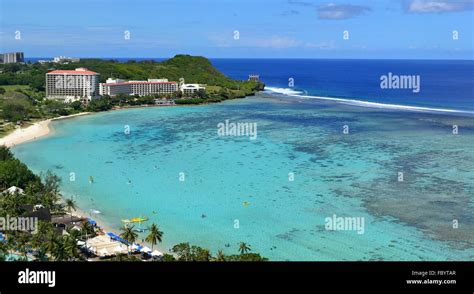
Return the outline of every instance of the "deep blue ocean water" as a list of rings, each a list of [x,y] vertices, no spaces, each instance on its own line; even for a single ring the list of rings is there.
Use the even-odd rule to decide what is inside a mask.
[[[405,60],[328,60],[306,59],[243,59],[238,61],[229,59],[216,59],[211,62],[223,72],[235,79],[246,79],[250,73],[260,74],[260,78],[268,87],[299,92],[294,94],[344,98],[401,105],[417,106],[469,110],[474,110],[474,61],[463,61]],[[417,94],[408,89],[380,89],[380,77],[389,73],[400,75],[420,75],[420,90]],[[289,78],[294,80],[294,87],[289,87]]]

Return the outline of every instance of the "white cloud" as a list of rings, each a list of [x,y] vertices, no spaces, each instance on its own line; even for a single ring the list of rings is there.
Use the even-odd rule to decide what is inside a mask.
[[[319,19],[335,20],[339,20],[352,18],[371,10],[368,6],[353,5],[349,5],[339,4],[329,3],[331,4],[325,4],[318,7],[318,15]]]
[[[474,0],[429,0],[412,0],[407,3],[406,8],[407,12],[412,13],[434,13],[453,12],[458,11],[469,10],[474,8]]]
[[[272,37],[264,39],[258,39],[253,42],[255,47],[280,49],[285,48],[297,47],[301,45],[301,42],[291,38],[276,36],[272,36]]]

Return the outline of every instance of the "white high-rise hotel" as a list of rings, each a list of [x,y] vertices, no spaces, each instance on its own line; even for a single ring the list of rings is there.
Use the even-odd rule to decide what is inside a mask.
[[[56,70],[46,73],[46,98],[64,100],[64,102],[83,101],[90,101],[93,99],[99,98],[99,78],[100,74],[86,69],[87,68],[77,68],[74,70]]]
[[[162,79],[149,79],[146,81],[128,81],[117,79],[107,79],[106,83],[99,83],[100,74],[89,70],[85,68],[77,68],[74,70],[54,70],[46,74],[46,97],[49,99],[63,100],[65,102],[71,102],[78,101],[87,102],[105,95],[114,96],[120,94],[144,96],[156,94],[173,94],[180,91],[187,97],[191,97],[195,92],[206,89],[205,85],[179,83]]]
[[[104,95],[115,96],[119,94],[123,94],[143,96],[155,94],[171,94],[178,91],[178,84],[175,82],[171,82],[166,79],[149,79],[146,81],[127,81],[119,79],[113,79],[109,78],[105,83],[100,83],[99,88],[100,95]]]

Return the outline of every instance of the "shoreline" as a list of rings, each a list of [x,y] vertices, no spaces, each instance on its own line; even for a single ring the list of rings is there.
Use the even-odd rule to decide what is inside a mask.
[[[0,145],[4,145],[9,148],[24,143],[35,140],[48,135],[53,131],[49,125],[52,121],[68,119],[76,117],[90,114],[90,112],[82,112],[80,113],[43,120],[35,123],[25,128],[18,128],[13,131],[0,139]]]
[[[78,217],[91,219],[95,221],[97,225],[105,234],[109,232],[115,233],[116,235],[120,235],[120,230],[118,231],[112,227],[114,226],[101,218],[100,214],[93,215],[90,211],[88,212],[81,207],[78,206],[71,214]],[[158,251],[164,254],[171,254],[167,248],[165,248],[163,244],[158,243],[153,246],[153,251]],[[143,236],[143,239],[138,237],[134,244],[139,244],[145,247],[152,248],[151,244],[145,240],[146,236]],[[65,195],[62,195],[62,200],[65,200]]]
[[[36,122],[32,125],[25,128],[17,128],[12,132],[0,138],[0,146],[4,145],[9,148],[24,143],[41,138],[50,134],[54,131],[50,128],[49,124],[53,121],[68,119],[80,116],[87,115],[91,115],[97,113],[107,112],[130,109],[147,108],[174,107],[185,107],[205,105],[213,104],[215,103],[204,103],[202,104],[186,104],[164,105],[134,105],[118,106],[106,111],[92,112],[82,112],[65,116],[61,116],[53,118],[43,120]],[[240,99],[247,98],[253,96],[245,96],[247,97],[239,98],[229,99],[217,102],[220,103],[230,100]]]
[[[53,121],[69,119],[80,116],[96,114],[97,113],[103,113],[103,111],[99,112],[85,112],[43,120],[35,123],[25,128],[19,128],[8,134],[0,139],[0,146],[4,145],[10,148],[31,141],[53,134],[55,130],[49,125]],[[72,215],[84,218],[92,219],[96,222],[98,227],[105,233],[110,232],[116,233],[114,225],[101,218],[100,214],[94,216],[91,212],[84,209],[83,207],[77,206]],[[105,111],[106,112],[118,111],[122,110],[142,108],[180,107],[188,107],[205,105],[214,103],[197,104],[156,105],[148,105],[126,106],[118,107]],[[166,248],[163,244],[159,243],[153,246],[153,250],[159,251],[163,254],[173,254],[169,252],[170,248]],[[144,240],[146,236],[143,236],[143,240],[141,238],[134,243],[147,247],[152,248],[151,244]],[[60,202],[66,201],[68,195],[62,194]],[[243,98],[251,97],[250,95]],[[236,99],[228,99],[232,101]],[[119,231],[117,235],[121,235]]]

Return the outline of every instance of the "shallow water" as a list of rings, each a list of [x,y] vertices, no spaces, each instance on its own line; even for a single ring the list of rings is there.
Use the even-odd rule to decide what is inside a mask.
[[[13,152],[36,172],[50,169],[62,177],[64,195],[75,197],[80,207],[87,211],[93,209],[103,212],[94,217],[118,230],[122,219],[146,215],[165,232],[161,248],[168,249],[174,244],[185,241],[208,248],[215,252],[220,249],[227,253],[237,253],[239,241],[249,243],[253,251],[276,260],[472,260],[474,256],[474,230],[473,207],[474,183],[474,118],[470,117],[364,108],[323,101],[304,100],[293,97],[263,97],[259,96],[217,104],[187,107],[133,109],[116,111],[54,122],[55,135],[15,147]],[[228,119],[232,122],[257,122],[258,138],[252,141],[247,137],[217,137],[217,124]],[[333,216],[364,217],[365,229],[363,235],[353,231],[325,231],[325,218]],[[459,124],[459,135],[452,135],[452,124]],[[349,134],[343,134],[343,125],[349,126]],[[124,126],[130,126],[130,134],[124,134]],[[403,172],[403,182],[398,181],[398,172]],[[458,220],[459,228],[453,229],[453,220]],[[75,173],[75,181],[70,181],[70,172]],[[294,181],[289,181],[289,173],[294,173]],[[180,173],[184,173],[185,180],[180,182]],[[89,184],[89,176],[95,179]]]

